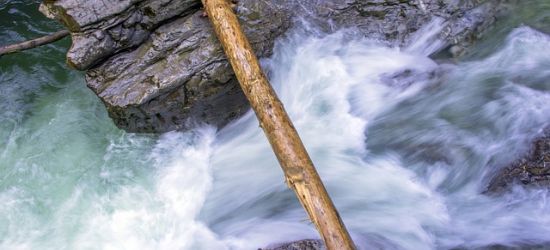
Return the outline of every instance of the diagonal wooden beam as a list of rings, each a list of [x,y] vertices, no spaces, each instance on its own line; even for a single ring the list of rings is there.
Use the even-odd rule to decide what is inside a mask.
[[[355,249],[353,242],[330,198],[298,134],[284,108],[261,69],[257,59],[231,7],[231,3],[227,0],[202,0],[206,12],[220,41],[238,79],[241,87],[249,101],[260,123],[284,172],[287,183],[293,190],[319,232],[327,248],[331,250],[342,250]]]

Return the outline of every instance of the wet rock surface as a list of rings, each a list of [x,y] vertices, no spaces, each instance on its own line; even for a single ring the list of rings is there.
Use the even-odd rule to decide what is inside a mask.
[[[107,105],[109,112],[118,126],[132,132],[160,132],[191,127],[193,120],[216,125],[222,125],[233,118],[237,117],[247,110],[247,103],[208,21],[199,11],[190,15],[178,18],[160,27],[153,32],[148,40],[134,50],[117,54],[98,66],[88,70],[86,78],[89,86]],[[250,1],[250,5],[255,4],[258,10],[249,15],[248,10],[241,10],[243,22],[247,23],[245,31],[259,56],[265,56],[270,53],[276,36],[280,36],[289,24],[290,18],[275,9]],[[268,15],[272,17],[269,21],[257,19],[260,15]]]
[[[486,193],[491,194],[498,194],[510,189],[514,185],[520,185],[526,187],[550,187],[550,129],[546,129],[543,134],[543,135],[534,140],[530,152],[520,159],[499,171],[489,184]]]
[[[67,62],[73,67],[80,70],[85,70],[104,59],[109,57],[123,50],[137,46],[144,42],[157,27],[177,16],[189,14],[196,11],[200,6],[200,2],[193,0],[127,0],[112,2],[100,0],[92,1],[70,0],[45,0],[39,9],[47,16],[57,19],[72,32],[73,43],[67,54]]]
[[[71,31],[73,43],[67,55],[68,64],[77,69],[87,71],[86,78],[89,87],[100,97],[117,126],[131,132],[163,132],[178,129],[185,130],[199,123],[208,123],[219,127],[244,113],[249,107],[206,17],[201,17],[200,0],[125,0],[116,2],[67,0],[45,0],[41,6],[41,11],[50,17],[59,20]],[[297,24],[297,20],[304,20],[326,32],[332,32],[344,28],[350,28],[360,35],[386,42],[393,46],[400,46],[416,42],[415,32],[431,22],[438,21],[443,29],[437,31],[438,45],[433,54],[443,49],[456,56],[462,54],[467,46],[477,39],[498,18],[499,6],[504,0],[465,0],[457,1],[419,0],[411,1],[389,0],[316,0],[308,1],[286,0],[239,0],[235,10],[247,35],[259,57],[270,56],[275,39]]]
[[[355,243],[361,245],[362,249],[383,250],[396,250],[403,249],[393,242],[386,238],[377,234],[366,234],[354,239]],[[296,241],[277,244],[263,248],[259,248],[258,250],[325,250],[326,248],[322,240],[316,239],[304,239]]]
[[[323,242],[320,240],[305,239],[307,240],[302,240],[294,242],[286,243],[271,247],[265,248],[260,248],[257,250],[323,250],[327,249],[324,246]]]

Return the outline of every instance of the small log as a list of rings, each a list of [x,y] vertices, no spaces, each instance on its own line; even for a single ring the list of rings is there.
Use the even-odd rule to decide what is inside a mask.
[[[55,42],[65,37],[71,33],[67,30],[61,30],[49,35],[41,37],[27,41],[11,45],[0,47],[0,56],[7,54],[21,51],[34,48],[40,46],[51,43]]]
[[[340,250],[355,249],[353,242],[330,198],[296,130],[278,98],[261,69],[257,59],[244,33],[241,28],[228,0],[202,0],[206,12],[222,45],[243,90],[258,118],[261,126],[269,141],[285,174],[287,184],[292,188],[319,232],[327,248],[333,250]]]

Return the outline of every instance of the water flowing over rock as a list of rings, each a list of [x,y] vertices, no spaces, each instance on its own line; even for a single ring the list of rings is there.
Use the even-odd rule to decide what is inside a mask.
[[[535,139],[532,145],[531,151],[522,158],[511,164],[497,173],[497,174],[491,181],[486,192],[490,194],[501,193],[511,188],[513,184],[518,184],[525,187],[550,187],[550,127],[539,138]]]
[[[299,240],[301,241],[292,242],[279,245],[269,248],[261,248],[258,250],[325,250],[324,243],[320,240]]]
[[[47,0],[41,4],[41,11],[51,18],[57,19],[71,31],[73,43],[67,54],[67,63],[78,70],[86,70],[86,79],[89,87],[100,97],[117,126],[131,132],[163,132],[177,129],[184,130],[200,123],[222,126],[247,111],[248,105],[207,19],[202,16],[199,0],[126,0],[108,4],[103,1]],[[304,20],[326,32],[330,32],[343,28],[352,28],[367,37],[384,41],[393,47],[415,42],[413,33],[434,20],[441,20],[441,29],[436,30],[435,38],[440,42],[433,52],[444,50],[456,55],[461,54],[466,46],[478,38],[497,18],[500,0],[439,1],[433,0],[402,1],[394,0],[336,0],[332,1],[258,0],[240,0],[235,9],[258,57],[270,56],[276,38],[282,35],[298,20]]]

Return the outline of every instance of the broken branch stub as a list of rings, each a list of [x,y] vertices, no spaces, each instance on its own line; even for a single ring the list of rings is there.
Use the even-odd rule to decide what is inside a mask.
[[[6,46],[0,47],[0,56],[11,53],[19,52],[25,50],[35,48],[47,44],[55,42],[61,39],[70,34],[70,32],[66,30],[63,30],[41,37],[23,42]]]

